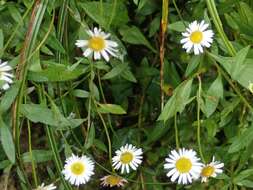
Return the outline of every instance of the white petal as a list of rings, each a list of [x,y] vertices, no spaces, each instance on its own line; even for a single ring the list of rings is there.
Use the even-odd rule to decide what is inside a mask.
[[[106,51],[103,50],[101,53],[104,59],[108,62],[109,61],[109,57]]]
[[[90,55],[93,51],[89,48],[87,48],[83,53],[84,56],[86,57],[90,56]]]

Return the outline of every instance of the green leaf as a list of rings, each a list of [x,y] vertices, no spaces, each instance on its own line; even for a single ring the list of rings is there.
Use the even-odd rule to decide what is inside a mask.
[[[246,47],[239,52],[237,53],[236,57],[224,57],[209,53],[209,55],[221,64],[230,75],[232,78],[233,79],[240,83],[240,84],[246,88],[248,88],[249,84],[253,81],[253,77],[252,72],[253,74],[253,66],[252,61],[253,63],[253,59],[251,59],[245,58],[248,51],[248,47]]]
[[[117,67],[115,67],[109,72],[105,74],[105,75],[101,78],[105,80],[106,79],[110,79],[115,77],[121,74],[128,66],[128,65],[129,64],[125,63],[120,64],[122,63],[119,64],[115,66]]]
[[[245,63],[245,60],[250,48],[250,46],[248,46],[244,48],[237,53],[234,59],[234,61],[231,66],[230,73],[232,78],[236,79],[236,78],[240,77],[241,72],[245,66],[244,61]]]
[[[157,52],[151,45],[149,42],[139,29],[140,28],[134,27],[136,26],[129,27],[125,26],[120,29],[120,33],[122,36],[123,37],[122,40],[131,44],[138,45],[143,45],[147,47],[155,53]]]
[[[55,50],[61,52],[59,53],[64,53],[62,54],[66,53],[65,50],[62,45],[59,41],[55,36],[51,34],[52,35],[49,35],[46,41],[46,44]],[[41,35],[44,36],[45,36],[45,35],[47,31],[43,31]]]
[[[102,150],[102,151],[107,153],[108,152],[107,149],[106,145],[101,141],[97,139],[94,139],[94,144],[98,149]]]
[[[182,21],[177,21],[168,25],[168,29],[169,31],[172,30],[179,32],[183,32],[187,29],[185,27],[186,24],[186,26],[190,23],[187,22],[186,21],[184,26],[184,22]]]
[[[37,82],[49,82],[66,81],[75,79],[85,72],[84,68],[83,68],[80,66],[74,69],[68,66],[62,64],[58,64],[50,62],[49,63],[47,66],[47,68],[41,71],[33,72],[35,71],[30,71],[28,74],[28,79]]]
[[[251,168],[252,169],[247,169],[241,172],[236,176],[234,177],[234,181],[235,183],[242,182],[240,181],[250,176],[253,176],[253,169]]]
[[[21,113],[30,120],[35,123],[42,123],[48,125],[54,126],[59,130],[67,130],[70,128],[75,128],[81,125],[85,120],[86,119],[77,119],[65,118],[56,108],[52,109],[47,108],[42,105],[36,104],[25,104],[21,105]]]
[[[88,149],[93,145],[95,137],[95,128],[93,123],[92,123],[90,128],[89,129],[87,142],[86,140],[85,144],[85,148]]]
[[[242,181],[238,181],[236,184],[240,186],[246,187],[253,188],[253,181],[249,180],[240,180]]]
[[[126,114],[126,112],[121,106],[114,104],[98,104],[99,106],[98,111],[102,113],[106,113],[119,114]]]
[[[218,105],[220,97],[221,98],[223,98],[223,86],[221,76],[219,75],[216,79],[211,85],[208,90],[206,95],[205,96],[205,103],[203,108],[203,111],[207,117],[209,117],[213,114],[216,109]]]
[[[50,150],[32,150],[32,154],[33,158],[36,163],[46,162],[52,160],[53,160],[53,152]],[[31,162],[31,156],[30,152],[27,152],[22,154],[22,158],[24,162]]]
[[[83,90],[79,89],[76,89],[73,91],[73,95],[76,97],[81,98],[88,98],[90,94],[88,91]]]
[[[132,82],[136,83],[137,81],[135,77],[132,72],[128,69],[128,70],[123,71],[121,74],[122,77],[127,80],[131,82]]]
[[[233,141],[233,142],[229,148],[228,153],[232,153],[237,152],[242,149],[248,146],[253,140],[253,126],[250,127],[243,132],[239,137],[235,137]]]
[[[188,77],[198,66],[203,59],[203,56],[200,55],[196,56],[197,55],[193,56],[192,57],[190,60],[188,65],[187,66],[186,73],[185,71],[185,76]]]
[[[81,6],[87,15],[101,26],[107,29],[110,22],[113,27],[121,26],[127,23],[129,19],[127,9],[124,4],[119,1],[118,1],[116,5],[116,7],[114,7],[113,3],[109,3],[105,2],[102,3],[98,2],[90,2],[80,3]]]
[[[6,112],[11,106],[17,95],[19,91],[20,83],[20,81],[16,81],[15,83],[11,85],[10,89],[7,91],[6,91],[1,100],[0,105],[0,111],[2,112]]]
[[[0,116],[0,137],[2,145],[3,148],[8,158],[11,162],[12,163],[14,164],[15,162],[15,148],[11,133],[8,126],[5,124],[2,118],[2,116]]]
[[[191,94],[192,79],[189,79],[191,80],[185,81],[178,86],[175,90],[173,96],[169,99],[159,117],[158,120],[163,120],[164,122],[166,121],[170,118],[174,116],[177,112],[181,113],[189,102],[190,92]]]
[[[21,23],[22,26],[23,24],[23,20],[21,15],[19,11],[14,5],[10,4],[8,7],[10,13],[12,17],[17,23]]]

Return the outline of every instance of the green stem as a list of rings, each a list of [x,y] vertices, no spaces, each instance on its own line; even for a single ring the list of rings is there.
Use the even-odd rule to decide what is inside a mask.
[[[167,29],[168,21],[169,4],[169,0],[163,0],[162,3],[162,16],[160,28],[160,46],[159,50],[160,62],[160,91],[161,95],[160,99],[161,103],[161,111],[163,110],[164,106],[164,89],[163,91],[164,85],[164,56],[165,50],[164,46],[165,42],[165,37]]]
[[[184,21],[179,9],[178,8],[177,4],[176,4],[175,0],[173,0],[173,4],[176,10],[178,15],[179,15],[180,20],[181,20],[185,27],[186,28],[187,27]]]
[[[197,138],[199,153],[201,158],[204,163],[205,163],[205,160],[202,152],[201,139],[201,127],[200,114],[200,110],[201,96],[202,84],[200,76],[198,76],[199,86],[197,96]]]
[[[176,148],[179,149],[180,148],[179,139],[178,133],[177,120],[177,114],[175,114],[174,119],[174,124],[175,134]]]
[[[102,115],[101,114],[98,110],[96,103],[95,102],[96,109],[99,116],[101,120],[104,127],[104,128],[106,135],[108,143],[109,160],[111,167],[112,165],[112,153],[111,142],[109,132],[106,124],[104,120]],[[113,168],[112,166],[112,170],[114,170]]]
[[[32,149],[31,133],[31,128],[29,120],[27,120],[28,132],[28,137],[29,151],[32,167],[32,171],[34,182],[36,187],[38,186],[38,182],[36,170],[35,168],[36,168],[34,159]]]
[[[105,103],[107,102],[104,94],[101,80],[100,73],[101,72],[97,71],[97,75],[99,86],[100,92],[102,96],[103,102]],[[111,119],[110,114],[106,114],[107,116],[108,123],[111,130],[114,136],[118,139],[118,136],[114,129],[113,130]]]
[[[207,6],[210,14],[212,18],[216,28],[228,51],[231,56],[235,56],[236,52],[235,48],[233,46],[229,40],[228,39],[223,29],[221,20],[220,19],[218,12],[216,8],[215,1],[213,0],[206,0]]]

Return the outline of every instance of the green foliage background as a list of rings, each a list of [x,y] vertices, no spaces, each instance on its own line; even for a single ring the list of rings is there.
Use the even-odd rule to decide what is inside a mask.
[[[102,0],[98,1],[74,0],[24,0],[10,1],[0,0],[0,58],[16,68],[16,81],[7,92],[1,94],[0,109],[0,137],[1,141],[0,154],[0,167],[7,180],[2,183],[7,189],[14,180],[17,189],[31,189],[42,182],[49,183],[53,182],[61,189],[75,189],[62,179],[61,171],[65,158],[73,152],[78,155],[85,154],[89,155],[97,162],[95,174],[89,183],[78,189],[99,189],[99,179],[111,170],[110,158],[118,148],[126,143],[131,143],[144,149],[144,161],[138,171],[124,177],[130,180],[124,189],[157,190],[182,189],[187,188],[170,183],[163,168],[164,160],[169,151],[176,148],[176,136],[178,136],[180,147],[192,148],[198,151],[201,147],[206,162],[210,161],[213,155],[225,164],[224,173],[204,184],[195,182],[186,189],[253,189],[253,150],[252,95],[247,88],[253,80],[253,0],[187,0],[169,1],[169,7],[162,7],[164,1],[156,0]],[[81,50],[75,47],[75,40],[87,38],[86,29],[99,26],[112,34],[112,38],[120,45],[121,59],[110,59],[109,64],[102,61],[93,62],[83,57]],[[204,19],[215,32],[214,42],[211,48],[197,56],[185,53],[180,44],[181,34],[189,22]],[[168,10],[167,34],[165,39],[164,74],[164,83],[162,87],[165,98],[165,107],[161,110],[159,41],[161,36],[160,23],[162,15]]]

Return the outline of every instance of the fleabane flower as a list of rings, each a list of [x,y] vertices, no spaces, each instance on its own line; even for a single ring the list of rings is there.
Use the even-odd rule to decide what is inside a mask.
[[[0,88],[4,90],[6,90],[10,88],[10,84],[14,83],[13,82],[14,75],[11,73],[12,69],[12,67],[8,65],[8,62],[4,62],[2,63],[0,59],[0,86],[1,84]]]
[[[90,38],[86,40],[76,40],[78,41],[74,44],[78,47],[85,48],[83,54],[85,57],[89,57],[92,53],[93,54],[94,60],[99,60],[102,56],[108,63],[109,59],[110,54],[111,55],[115,57],[117,57],[116,53],[117,53],[118,50],[116,49],[118,46],[118,44],[114,41],[107,39],[110,37],[110,33],[106,33],[96,27],[95,27],[93,31],[91,30],[87,30],[87,34],[88,34]]]
[[[220,161],[215,161],[215,157],[213,157],[211,162],[208,164],[204,165],[201,171],[201,182],[207,182],[208,178],[211,177],[216,177],[218,173],[219,174],[223,172],[222,168],[224,167],[224,163],[218,162]]]
[[[101,185],[105,187],[107,186],[112,187],[116,186],[119,187],[123,187],[125,182],[126,184],[128,181],[119,176],[111,175],[107,175],[100,179],[101,181]]]
[[[183,48],[187,50],[186,51],[188,54],[191,50],[193,48],[195,56],[201,53],[203,53],[203,47],[207,47],[208,48],[210,47],[212,42],[213,42],[213,38],[214,34],[212,30],[207,30],[209,24],[205,23],[205,21],[203,20],[199,23],[196,21],[193,22],[189,24],[188,28],[186,28],[186,32],[182,32],[183,38],[180,42],[183,44]]]
[[[130,167],[134,170],[136,170],[138,166],[142,163],[142,159],[143,157],[142,155],[143,153],[141,148],[137,149],[136,147],[131,144],[126,144],[126,145],[121,147],[120,149],[116,151],[116,155],[112,158],[113,166],[116,170],[120,169],[121,167],[121,173],[124,173],[126,170],[126,174],[130,172]]]
[[[45,186],[45,184],[43,183],[35,189],[33,190],[53,190],[57,188],[58,187],[54,186],[54,184],[52,184]]]
[[[80,157],[76,156],[77,155],[72,154],[72,156],[66,159],[63,171],[61,172],[64,174],[65,180],[69,181],[72,185],[74,185],[79,186],[79,185],[87,183],[90,179],[90,178],[94,173],[94,162],[88,157],[84,155]]]
[[[196,156],[196,152],[194,151],[195,150],[182,148],[177,152],[176,150],[172,150],[168,156],[169,157],[165,159],[166,163],[164,165],[164,169],[169,170],[166,176],[170,177],[172,182],[174,182],[178,179],[177,183],[180,184],[185,184],[192,183],[192,181],[198,179],[201,171],[202,165],[199,161],[200,159]]]

